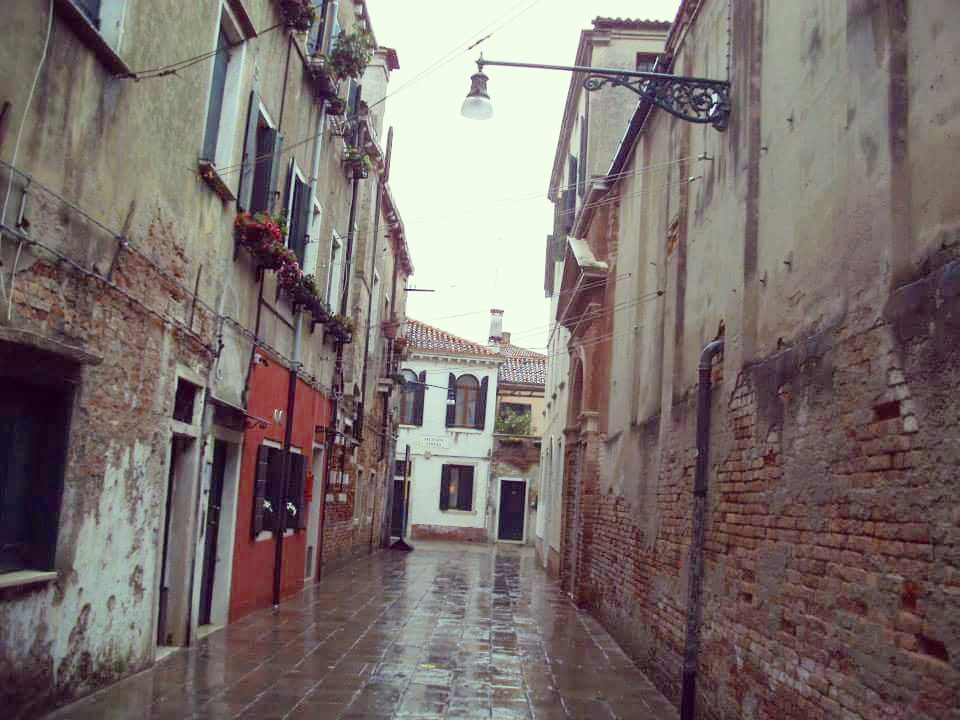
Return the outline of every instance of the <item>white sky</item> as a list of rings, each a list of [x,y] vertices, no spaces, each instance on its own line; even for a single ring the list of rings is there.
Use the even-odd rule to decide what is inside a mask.
[[[395,128],[390,183],[405,229],[415,269],[410,285],[435,291],[407,293],[407,315],[476,342],[486,343],[492,307],[504,309],[503,330],[511,332],[513,344],[545,352],[549,306],[543,290],[545,239],[552,230],[552,207],[546,198],[570,76],[562,71],[486,66],[494,116],[490,121],[467,120],[458,114],[481,50],[488,60],[573,65],[581,32],[597,17],[673,20],[680,0],[488,0],[477,2],[442,0],[366,0],[378,45],[396,49],[401,67],[391,75],[382,142],[390,125]],[[493,35],[471,51],[465,48],[492,31]]]

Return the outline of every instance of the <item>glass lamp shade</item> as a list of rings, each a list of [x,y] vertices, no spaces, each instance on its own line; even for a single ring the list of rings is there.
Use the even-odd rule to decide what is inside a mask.
[[[470,119],[481,120],[489,119],[493,113],[492,104],[486,90],[487,77],[483,72],[478,72],[473,75],[471,79],[471,88],[461,107],[461,114],[465,117]]]

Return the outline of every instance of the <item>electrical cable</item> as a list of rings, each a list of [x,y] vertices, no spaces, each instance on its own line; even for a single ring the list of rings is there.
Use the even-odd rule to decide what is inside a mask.
[[[513,17],[472,43],[462,51],[458,51],[459,47],[470,39],[463,41],[455,48],[412,78],[370,105],[371,108],[394,96],[406,88],[445,66],[462,55],[486,41],[502,28],[508,25],[538,4],[542,0],[534,0],[531,4],[522,10]],[[522,5],[527,0],[522,0],[498,18],[471,35],[472,38],[509,15]]]
[[[11,165],[16,163],[26,118],[29,112],[41,72],[46,60],[53,25],[54,9],[54,0],[50,0],[48,8],[48,23],[41,55],[36,68],[34,76],[21,117],[11,159]],[[0,270],[0,292],[8,302],[7,313],[8,321],[11,316],[16,267],[16,260],[10,279],[9,297],[3,283],[2,270]],[[13,174],[12,170],[9,176],[6,190],[0,214],[0,224],[5,226],[7,208],[13,184]],[[0,253],[2,253],[3,238],[0,234]],[[17,260],[19,260],[20,253],[18,247]]]
[[[447,60],[445,59],[456,51],[452,51],[435,62],[419,74],[379,100],[367,105],[369,109],[381,103],[401,90],[418,81],[447,64],[485,40],[543,0],[534,0],[531,5],[475,43],[457,55]],[[281,156],[313,140],[314,135],[292,143],[286,144],[277,152],[265,153],[254,158],[252,162],[256,163],[266,159],[271,158],[275,155]],[[231,174],[240,170],[245,163],[241,162],[219,168],[216,173],[221,177]],[[492,24],[507,16],[527,0],[522,0],[517,5],[480,30],[481,32]],[[347,127],[356,120],[347,119]]]
[[[134,71],[116,76],[121,79],[131,79],[137,82],[143,80],[175,75],[180,71],[214,57],[221,52],[228,52],[256,37],[260,37],[284,25],[283,21],[263,30],[250,38],[245,37],[239,41],[214,50],[205,52],[199,55],[179,61],[170,64],[138,71]]]

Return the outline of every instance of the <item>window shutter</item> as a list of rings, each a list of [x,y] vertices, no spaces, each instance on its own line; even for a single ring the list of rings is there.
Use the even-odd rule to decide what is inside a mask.
[[[456,376],[450,372],[448,382],[448,392],[446,410],[446,426],[450,427],[455,424],[456,416],[456,402],[453,404],[449,404],[450,397],[457,401]]]
[[[258,447],[253,503],[253,515],[251,529],[251,533],[254,538],[264,529],[264,507],[263,502],[266,497],[267,480],[270,448],[263,446]]]
[[[259,99],[256,91],[251,91],[251,93],[244,144],[237,200],[238,209],[245,210],[250,209],[253,189],[253,179],[256,162],[257,134],[259,115]]]
[[[285,468],[284,463],[284,452],[276,448],[268,448],[268,461],[266,495],[272,509],[265,511],[264,516],[264,530],[276,531],[281,529],[281,523],[284,518],[283,512],[283,481]]]
[[[440,496],[439,507],[442,510],[446,510],[449,508],[450,500],[449,494],[450,472],[450,466],[442,465]]]
[[[473,488],[473,467],[460,467],[458,474],[458,487],[457,508],[464,510],[472,510]]]
[[[311,189],[309,183],[304,183],[297,180],[295,184],[297,195],[294,204],[296,235],[291,238],[291,246],[297,254],[300,265],[307,273],[307,268],[304,268],[306,247],[308,241],[309,217],[312,204]]]
[[[480,386],[480,396],[477,405],[477,418],[475,418],[475,426],[480,429],[484,429],[485,423],[489,377],[484,377]]]
[[[269,185],[268,190],[267,207],[272,209],[273,203],[278,185],[281,162],[281,156],[283,140],[283,134],[276,130],[274,137],[272,160]]]
[[[414,391],[414,401],[413,424],[419,426],[423,426],[423,418],[425,394],[426,387],[425,383],[426,379],[426,371],[421,371],[418,377],[419,382]]]
[[[287,499],[296,507],[296,514],[287,513],[286,528],[303,529],[307,527],[306,504],[304,500],[306,468],[306,464],[304,455],[290,453],[290,473],[287,486]]]

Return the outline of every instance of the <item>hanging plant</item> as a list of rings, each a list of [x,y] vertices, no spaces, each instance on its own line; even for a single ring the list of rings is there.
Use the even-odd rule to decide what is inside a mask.
[[[351,31],[341,30],[326,58],[326,66],[329,72],[338,79],[359,78],[372,58],[374,49],[372,37],[362,29],[358,28]]]
[[[369,155],[358,148],[348,144],[344,150],[342,158],[345,167],[351,170],[355,176],[364,177],[368,177],[370,171],[374,166],[373,162]]]
[[[292,261],[297,266],[296,254],[284,245],[284,237],[286,233],[286,221],[283,215],[273,216],[266,212],[253,215],[247,212],[237,214],[234,225],[235,238],[237,243],[249,251],[254,257],[259,268],[277,270]]]
[[[341,116],[346,112],[346,101],[338,96],[327,100],[327,111],[328,115]]]
[[[327,329],[338,339],[344,343],[349,343],[352,338],[352,334],[354,330],[354,324],[352,319],[342,314],[336,313],[327,322]]]
[[[280,11],[283,18],[288,27],[298,31],[308,31],[316,20],[316,9],[311,0],[280,0]]]

